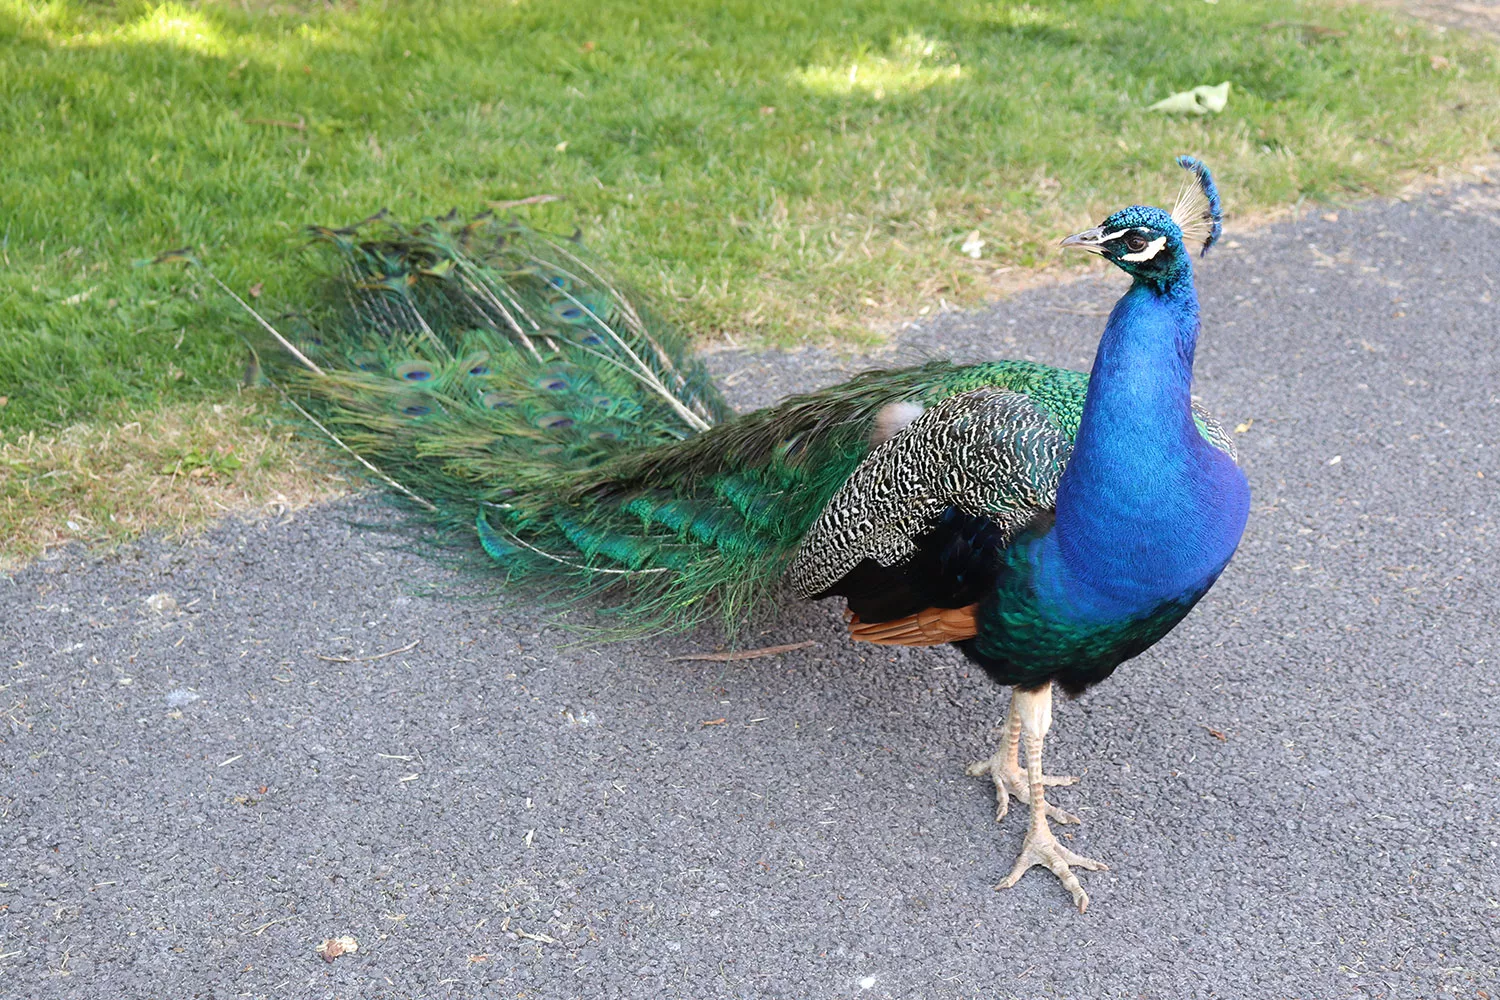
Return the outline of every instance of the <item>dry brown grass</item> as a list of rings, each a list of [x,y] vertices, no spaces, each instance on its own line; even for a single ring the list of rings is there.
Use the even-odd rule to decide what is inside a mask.
[[[155,531],[178,537],[189,535],[223,514],[273,516],[347,493],[351,485],[327,460],[322,450],[271,416],[255,394],[245,393],[222,403],[181,405],[119,421],[79,424],[52,435],[30,433],[0,443],[0,572],[12,572],[51,546],[79,540],[95,547],[109,547]]]

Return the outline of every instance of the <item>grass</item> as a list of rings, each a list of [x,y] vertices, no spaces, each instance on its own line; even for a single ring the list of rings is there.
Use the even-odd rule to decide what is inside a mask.
[[[148,421],[79,423],[57,434],[23,433],[0,445],[0,573],[11,571],[52,545],[73,539],[106,546],[128,540],[149,529],[183,535],[224,512],[281,517],[311,503],[341,495],[347,485],[309,444],[266,415],[258,400],[232,397],[224,403],[181,404],[155,410]]]
[[[1003,272],[1051,261],[1050,242],[1127,202],[1169,199],[1177,184],[1171,154],[1196,151],[1216,169],[1232,211],[1253,214],[1293,203],[1388,190],[1414,172],[1487,154],[1500,135],[1500,71],[1494,49],[1456,34],[1440,36],[1366,8],[1292,2],[904,0],[633,0],[327,4],[0,1],[0,372],[0,441],[30,432],[87,434],[149,414],[232,397],[242,361],[235,306],[181,270],[132,266],[162,250],[189,245],[229,283],[274,308],[303,298],[311,275],[293,248],[306,222],[344,223],[386,206],[406,218],[544,193],[564,200],[526,210],[533,225],[582,230],[595,248],[692,330],[775,344],[863,335],[889,318],[981,298]],[[1169,92],[1228,79],[1235,86],[1226,112],[1207,119],[1173,119],[1143,110]],[[985,242],[977,261],[960,250],[972,232]]]

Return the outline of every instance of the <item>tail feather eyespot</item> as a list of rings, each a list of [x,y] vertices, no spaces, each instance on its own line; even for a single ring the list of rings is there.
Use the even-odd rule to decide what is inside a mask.
[[[588,311],[582,306],[572,301],[564,300],[552,304],[550,311],[554,318],[571,325],[580,325],[589,321],[591,317]]]
[[[437,378],[437,369],[427,362],[411,361],[397,365],[392,371],[394,376],[403,381],[417,383],[431,382]]]
[[[563,392],[572,388],[572,382],[567,375],[559,372],[552,372],[543,375],[536,379],[534,385],[538,388],[550,392]]]
[[[419,419],[443,413],[441,407],[434,397],[418,394],[407,394],[399,397],[393,401],[392,406],[397,414],[410,419]]]

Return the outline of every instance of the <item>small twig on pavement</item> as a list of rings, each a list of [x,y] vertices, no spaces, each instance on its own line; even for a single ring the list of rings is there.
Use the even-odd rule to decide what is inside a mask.
[[[316,658],[327,662],[346,663],[368,662],[381,659],[411,650],[420,643],[420,638],[403,647],[372,656],[360,657],[329,656],[319,654]]]
[[[733,662],[755,659],[816,646],[818,642],[811,640],[803,642],[765,647],[757,649],[731,652],[690,654],[668,658],[667,662],[688,661]]]
[[[259,936],[268,928],[277,924],[288,921],[295,918],[298,914],[293,914],[286,917],[266,922],[248,933]]]

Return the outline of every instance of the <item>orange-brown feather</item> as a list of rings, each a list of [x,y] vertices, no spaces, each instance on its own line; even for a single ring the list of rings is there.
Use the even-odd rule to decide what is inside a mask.
[[[883,645],[926,646],[957,642],[977,635],[977,604],[959,608],[929,608],[912,615],[884,622],[864,623],[855,614],[845,613],[852,639]]]

